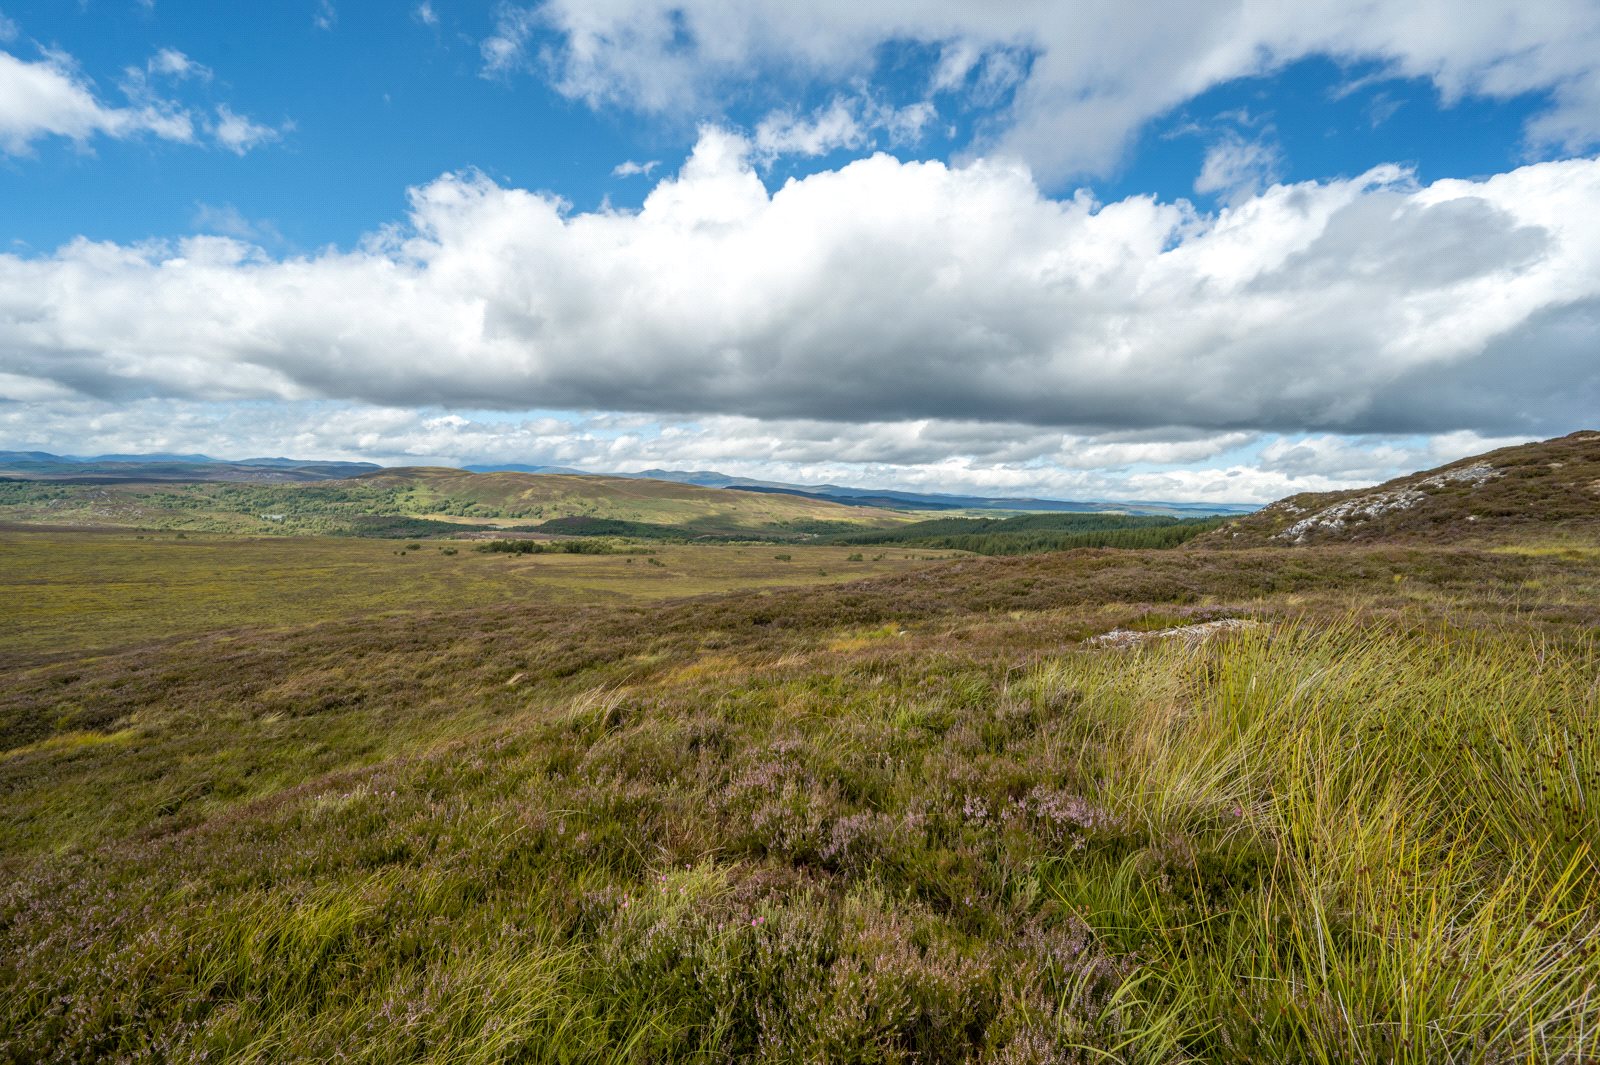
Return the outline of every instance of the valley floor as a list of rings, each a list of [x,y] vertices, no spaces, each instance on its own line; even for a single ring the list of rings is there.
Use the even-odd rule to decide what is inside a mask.
[[[10,560],[0,690],[0,1061],[1081,1062],[1583,1061],[1600,1052],[1600,687],[1600,556],[1588,544],[1541,550],[1403,547],[1073,552],[1005,559],[847,561],[786,548],[662,548],[660,585],[627,590],[611,570],[654,571],[647,557],[589,556],[469,557],[391,542],[271,541],[278,571],[256,545],[23,533],[0,541]],[[143,592],[95,593],[82,574],[123,574]],[[1243,622],[1176,637],[1170,630],[1228,619]]]
[[[468,540],[403,541],[340,537],[252,537],[111,529],[48,531],[0,527],[0,602],[0,666],[47,656],[76,656],[174,637],[249,626],[291,629],[336,618],[461,609],[502,602],[560,606],[654,600],[745,589],[833,583],[892,573],[954,553],[895,547],[819,547],[784,545],[646,544],[614,554],[507,555],[474,550],[483,544]]]

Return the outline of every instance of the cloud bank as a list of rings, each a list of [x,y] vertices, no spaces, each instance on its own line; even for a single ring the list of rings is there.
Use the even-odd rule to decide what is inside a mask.
[[[280,260],[238,238],[207,236],[130,246],[77,240],[46,256],[0,255],[0,393],[19,400],[49,392],[119,402],[143,398],[342,400],[380,405],[593,410],[871,422],[929,419],[1101,431],[1158,430],[1533,434],[1566,430],[1600,411],[1600,159],[1541,163],[1482,180],[1415,185],[1405,170],[1386,166],[1348,180],[1272,186],[1213,215],[1139,196],[1111,204],[1046,198],[1022,166],[982,161],[959,167],[876,156],[766,190],[746,138],[708,128],[680,173],[659,180],[638,212],[574,212],[562,201],[460,173],[412,190],[410,217],[350,250]]]
[[[932,421],[848,423],[721,416],[665,420],[644,415],[453,412],[326,402],[216,404],[164,399],[111,403],[54,395],[27,406],[0,404],[0,447],[61,453],[204,452],[227,459],[266,455],[373,460],[392,465],[453,465],[508,462],[559,465],[599,472],[635,472],[649,468],[712,469],[740,477],[808,484],[830,483],[941,492],[1084,499],[1264,502],[1292,493],[1355,487],[1515,442],[1467,433],[1399,439],[1305,436],[1268,438],[1248,433],[1115,433],[1090,436],[1011,424]]]

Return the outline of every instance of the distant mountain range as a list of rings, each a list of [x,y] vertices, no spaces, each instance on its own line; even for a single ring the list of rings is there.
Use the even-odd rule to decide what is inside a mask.
[[[206,455],[161,453],[143,455],[111,454],[88,456],[65,456],[33,451],[0,451],[0,478],[81,483],[111,483],[137,481],[193,482],[198,481],[219,481],[265,483],[303,482],[347,478],[382,469],[378,464],[365,462],[321,461],[268,457],[224,461]]]
[[[806,485],[736,477],[714,471],[688,471],[652,469],[636,473],[597,473],[564,466],[507,463],[469,465],[463,468],[472,473],[513,472],[546,475],[591,475],[656,480],[705,487],[797,496],[851,506],[918,511],[982,510],[1027,512],[1116,513],[1186,517],[1247,514],[1258,509],[1255,505],[1153,501],[1074,501],[1018,497],[990,497],[863,488],[830,484]],[[276,457],[224,460],[201,454],[109,454],[90,456],[65,456],[33,451],[0,451],[0,478],[59,481],[75,483],[143,481],[226,481],[278,483],[344,479],[385,468],[370,462],[318,461]]]
[[[461,467],[469,472],[479,473],[492,472],[514,472],[545,475],[587,475],[589,471],[563,466],[521,464],[517,463],[507,463],[494,465],[469,465]],[[628,476],[626,475],[610,475],[614,476]]]

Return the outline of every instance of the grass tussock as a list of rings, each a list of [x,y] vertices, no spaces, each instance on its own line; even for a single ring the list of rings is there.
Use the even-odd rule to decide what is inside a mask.
[[[1600,838],[1600,811],[1589,798],[1600,778],[1593,658],[1554,659],[1537,644],[1403,640],[1349,625],[1235,637],[1224,650],[1198,655],[1191,671],[1168,669],[1169,690],[1121,700],[1093,688],[1107,733],[1088,760],[1100,785],[1089,801],[1114,823],[1133,826],[1144,852],[1056,862],[1049,867],[1050,890],[1120,952],[1142,957],[1145,981],[1127,984],[1128,1046],[1157,1061],[1180,1053],[1224,1060],[1395,1061],[1581,1060],[1594,1051],[1592,990],[1600,974],[1594,841]],[[1048,691],[1082,683],[1074,672],[1056,665],[1038,680]],[[1168,882],[1149,876],[1151,848],[1169,854]]]

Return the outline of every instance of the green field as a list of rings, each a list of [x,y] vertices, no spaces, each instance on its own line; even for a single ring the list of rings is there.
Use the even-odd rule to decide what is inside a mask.
[[[505,602],[539,606],[651,600],[752,588],[831,583],[894,572],[937,554],[927,551],[798,546],[653,545],[648,554],[507,556],[476,551],[472,542],[426,542],[317,537],[256,538],[216,535],[139,534],[119,531],[52,532],[0,529],[0,595],[9,606],[0,616],[0,666],[45,656],[77,655],[190,634],[242,627],[298,628],[322,620],[418,611],[449,611]]]
[[[1231,548],[1200,540],[1169,550],[1084,550],[1024,556],[849,561],[862,547],[615,545],[657,554],[507,554],[431,542],[7,532],[0,732],[0,1061],[491,1062],[1231,1062],[1580,1063],[1600,1050],[1600,534],[1567,520],[1471,539]]]

